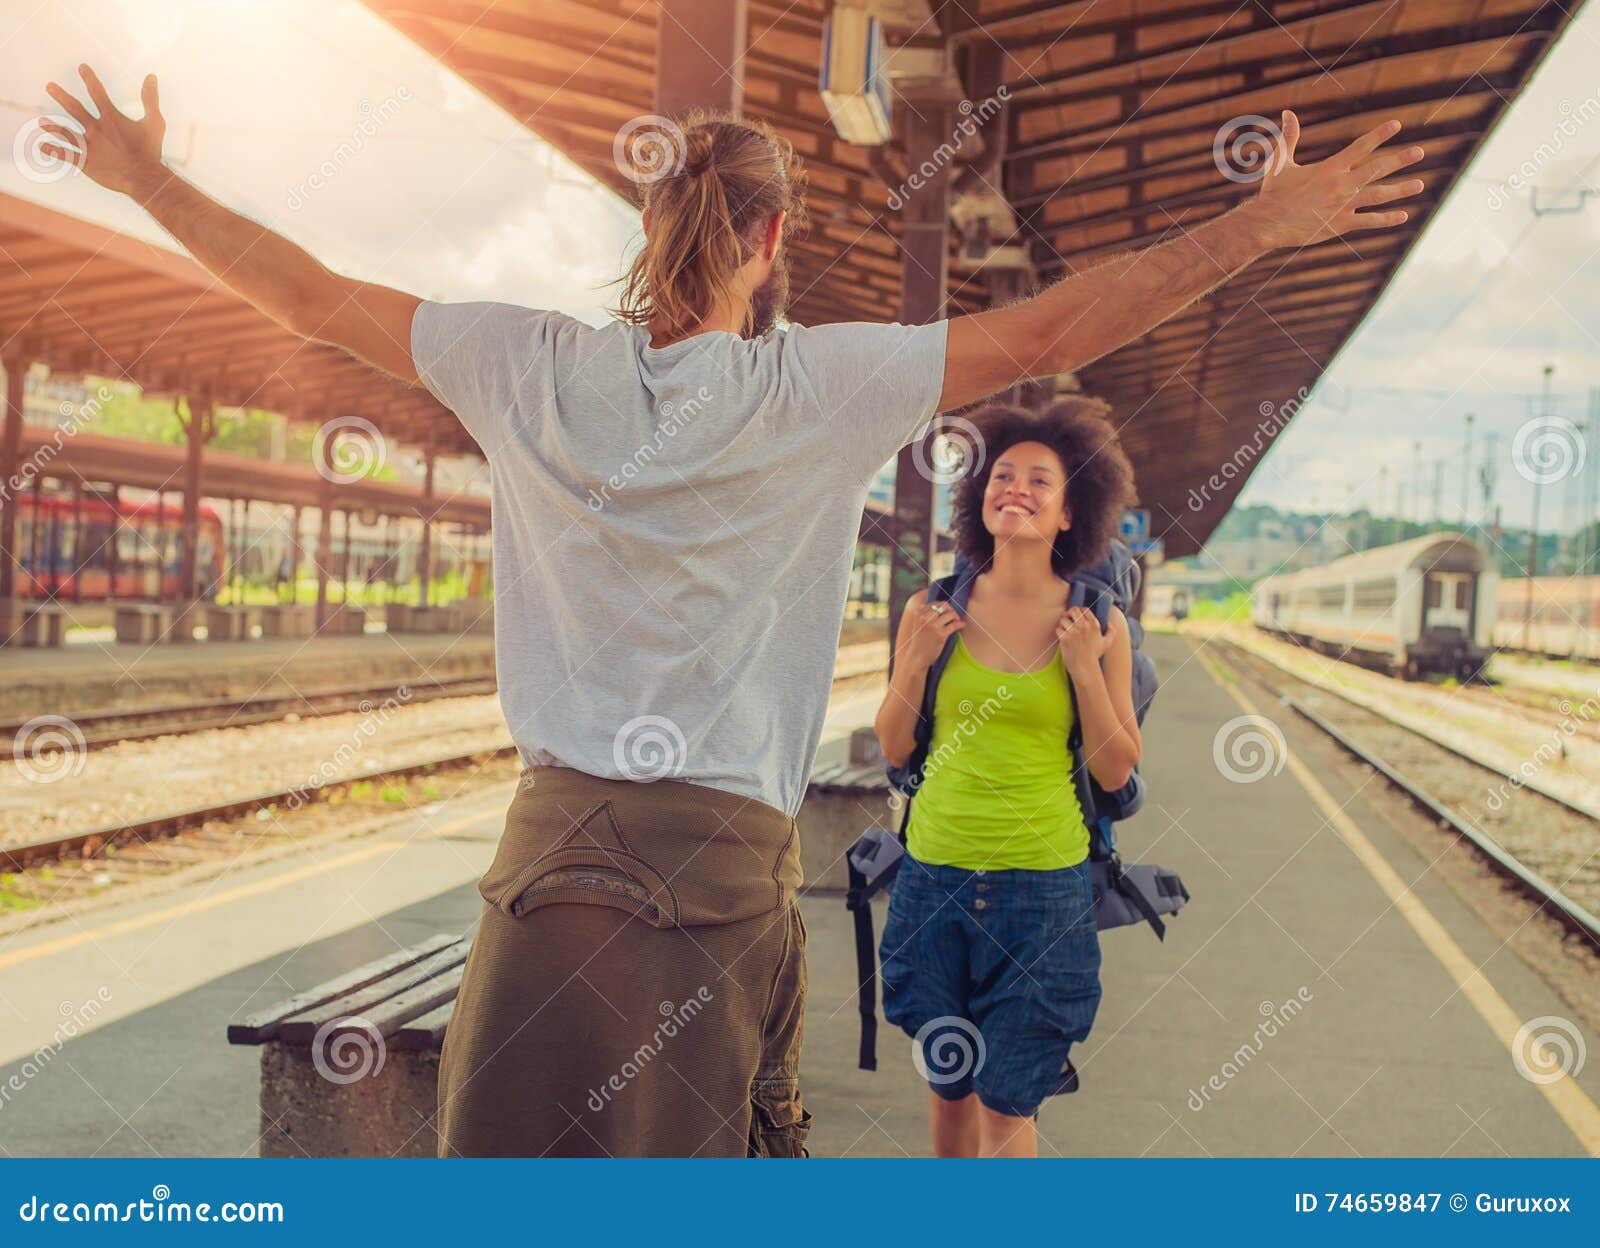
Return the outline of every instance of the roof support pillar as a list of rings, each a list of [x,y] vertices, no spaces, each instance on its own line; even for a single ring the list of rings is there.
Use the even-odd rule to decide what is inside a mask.
[[[301,547],[300,540],[302,513],[301,504],[293,504],[287,552],[288,568],[288,603],[292,606],[298,603],[298,578],[300,566]]]
[[[319,633],[326,622],[328,611],[328,578],[332,557],[333,478],[337,470],[334,460],[334,438],[324,427],[318,440],[320,455],[318,468],[323,478],[319,508],[319,526],[316,556],[314,560],[317,580],[315,602],[315,628]]]
[[[32,477],[31,490],[32,501],[28,556],[29,580],[29,597],[42,602],[45,595],[43,569],[43,561],[41,555],[41,535],[45,522],[42,491],[43,472],[35,472]]]
[[[908,167],[932,167],[938,171],[905,194],[902,215],[902,286],[900,318],[906,324],[929,324],[943,316],[947,289],[947,247],[949,230],[947,162],[937,159],[937,148],[950,140],[949,109],[928,105],[918,113],[908,111],[906,141]],[[888,525],[892,549],[888,635],[892,646],[906,602],[930,580],[931,556],[936,548],[932,446],[933,427],[928,428],[919,441],[901,449],[897,461],[894,514]]]
[[[20,621],[16,607],[16,543],[19,502],[17,491],[23,421],[24,383],[28,364],[22,351],[11,351],[3,357],[5,376],[5,403],[3,432],[0,436],[0,644],[8,644],[14,636]]]
[[[392,517],[386,512],[382,517],[382,546],[383,554],[380,568],[382,584],[380,599],[386,606],[394,600],[394,594],[396,570],[396,557],[392,542]]]
[[[107,602],[114,603],[118,597],[118,582],[120,571],[120,540],[122,528],[120,484],[113,482],[110,486],[109,501],[111,515],[108,522],[107,553]]]
[[[166,601],[166,568],[167,536],[165,506],[165,489],[158,486],[155,493],[155,546],[156,550],[155,563],[154,590],[150,595],[153,602],[160,604]]]
[[[186,450],[183,495],[182,526],[182,559],[178,597],[181,609],[187,610],[199,600],[201,571],[199,563],[200,509],[203,475],[203,457],[205,445],[215,433],[215,411],[211,393],[201,390],[184,397],[189,416],[178,415],[186,436]],[[175,639],[190,640],[187,628],[174,631]]]
[[[436,450],[431,440],[424,449],[425,464],[421,512],[422,526],[419,559],[419,606],[427,607],[429,602],[432,556],[432,532],[434,511]]]
[[[341,594],[340,601],[342,605],[350,605],[350,579],[352,568],[352,547],[351,512],[349,508],[341,510],[341,527],[343,542],[342,555],[338,564]]]
[[[74,478],[72,485],[73,508],[72,515],[72,539],[71,598],[74,603],[82,602],[82,580],[88,566],[85,556],[86,545],[83,498],[83,483],[81,478]],[[90,552],[89,558],[96,552]]]
[[[748,41],[747,0],[659,0],[657,26],[655,112],[673,119],[697,107],[742,113],[744,62]]]

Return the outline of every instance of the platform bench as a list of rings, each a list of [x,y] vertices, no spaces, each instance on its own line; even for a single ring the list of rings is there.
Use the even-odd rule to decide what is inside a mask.
[[[364,635],[366,622],[366,609],[344,604],[331,605],[326,613],[323,625],[319,631],[324,635],[338,635],[359,636]]]
[[[315,630],[315,611],[311,605],[272,604],[261,608],[262,634],[264,638],[292,639],[309,638]]]
[[[440,934],[418,945],[393,953],[228,1025],[229,1044],[260,1046],[260,1155],[264,1157],[433,1157],[437,1155],[436,1113],[439,1057],[470,947],[470,936]]]
[[[39,605],[27,610],[19,631],[18,642],[25,647],[60,647],[64,642],[67,612],[57,605]]]
[[[114,619],[117,642],[145,645],[167,640],[172,627],[172,614],[169,608],[151,604],[119,604],[115,609]]]
[[[212,604],[207,606],[205,614],[208,641],[245,640],[250,638],[256,612],[250,607],[237,605],[221,606]]]
[[[459,617],[451,606],[430,605],[426,606],[407,606],[397,619],[392,613],[388,618],[388,627],[391,632],[426,633],[446,634],[459,631]]]

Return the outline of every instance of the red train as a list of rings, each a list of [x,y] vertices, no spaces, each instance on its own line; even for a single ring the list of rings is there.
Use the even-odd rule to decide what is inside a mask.
[[[75,500],[58,495],[40,495],[38,517],[32,493],[20,493],[16,551],[20,566],[16,591],[24,598],[54,597],[71,601],[103,601],[108,599],[114,567],[116,599],[171,599],[179,596],[183,562],[182,509],[170,503],[160,507],[155,496],[138,503],[118,502],[114,507],[110,499],[86,493],[81,502],[81,532],[75,522]],[[199,516],[199,579],[203,598],[213,598],[222,576],[224,541],[222,518],[202,501]],[[111,537],[114,522],[118,532],[114,558]]]

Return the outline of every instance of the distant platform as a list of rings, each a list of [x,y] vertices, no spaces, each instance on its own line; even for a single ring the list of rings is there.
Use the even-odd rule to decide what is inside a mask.
[[[371,633],[360,636],[169,643],[146,645],[88,642],[51,649],[0,648],[0,717],[18,719],[45,712],[67,715],[83,711],[154,706],[219,698],[241,698],[383,683],[494,675],[493,639],[486,634]]]

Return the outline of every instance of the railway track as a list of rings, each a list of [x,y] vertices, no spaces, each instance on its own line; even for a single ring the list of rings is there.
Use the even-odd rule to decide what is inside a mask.
[[[1218,637],[1223,662],[1239,676],[1254,682],[1403,792],[1414,803],[1475,848],[1495,871],[1512,880],[1570,929],[1600,947],[1600,820],[1554,794],[1541,792],[1467,754],[1307,680],[1233,642]]]
[[[1438,689],[1442,695],[1467,700],[1490,709],[1499,714],[1510,714],[1545,727],[1571,716],[1573,705],[1582,702],[1585,696],[1579,689],[1565,692],[1552,688],[1535,686],[1497,678],[1485,684],[1474,683],[1448,687],[1430,684],[1418,687]],[[1577,730],[1587,737],[1600,739],[1600,719],[1576,724]],[[1600,670],[1597,670],[1596,688],[1600,690]]]
[[[445,754],[392,767],[365,770],[320,787],[287,789],[257,793],[160,815],[150,819],[118,823],[0,847],[0,903],[0,913],[98,893],[123,880],[169,873],[193,865],[222,860],[270,841],[293,841],[299,834],[277,814],[281,811],[295,814],[348,796],[363,786],[391,786],[409,780],[517,758],[516,748],[508,746]]]
[[[214,729],[244,727],[283,720],[292,714],[304,718],[371,709],[371,703],[395,696],[397,689],[405,688],[409,704],[445,698],[493,694],[497,688],[492,676],[393,682],[233,699],[221,699],[135,708],[117,708],[64,715],[82,736],[81,749],[96,750],[117,744]],[[26,747],[27,735],[36,719],[0,724],[0,740],[6,740],[12,753]]]

